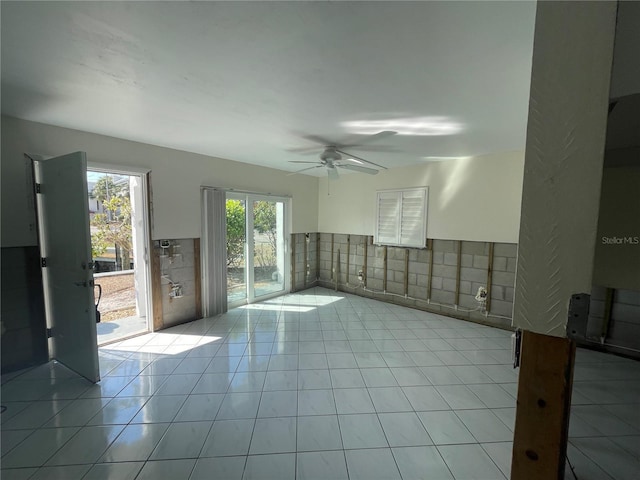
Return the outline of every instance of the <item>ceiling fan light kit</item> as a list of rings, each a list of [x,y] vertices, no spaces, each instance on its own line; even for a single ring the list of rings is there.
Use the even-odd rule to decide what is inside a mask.
[[[339,142],[331,142],[321,137],[310,135],[304,135],[305,138],[321,145],[321,147],[314,147],[310,150],[315,150],[322,149],[319,158],[320,162],[306,161],[289,161],[292,163],[313,164],[314,166],[309,167],[293,172],[287,175],[293,175],[318,168],[325,167],[329,180],[335,180],[339,178],[338,169],[343,169],[371,175],[376,175],[380,170],[364,166],[366,164],[382,169],[386,169],[386,167],[347,152],[343,148],[356,149],[375,140],[396,134],[396,131],[382,131],[361,140],[359,144],[351,141]],[[291,150],[297,152],[305,152],[310,149],[305,148]],[[387,147],[384,147],[380,150],[385,151]]]

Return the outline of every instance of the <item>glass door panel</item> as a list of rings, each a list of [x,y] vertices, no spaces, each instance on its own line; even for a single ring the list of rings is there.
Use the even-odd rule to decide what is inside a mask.
[[[285,287],[284,278],[285,270],[284,263],[284,202],[268,200],[252,200],[253,220],[253,276],[252,281],[254,298],[272,294],[283,291]]]
[[[247,243],[246,200],[244,196],[236,198],[230,197],[226,199],[226,217],[227,237],[226,241],[227,255],[227,296],[229,305],[243,303],[247,300],[246,249]]]

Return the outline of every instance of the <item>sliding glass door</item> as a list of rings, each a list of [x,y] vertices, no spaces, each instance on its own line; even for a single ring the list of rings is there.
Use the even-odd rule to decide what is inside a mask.
[[[285,224],[287,199],[247,194],[227,193],[226,206],[227,236],[227,254],[228,302],[229,306],[235,306],[283,293],[286,288]]]

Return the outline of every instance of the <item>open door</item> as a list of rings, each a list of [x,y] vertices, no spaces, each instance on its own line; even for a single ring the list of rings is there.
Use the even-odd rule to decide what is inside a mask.
[[[100,381],[93,285],[86,171],[87,167],[85,152],[77,152],[68,155],[35,161],[35,171],[39,230],[47,322],[50,332],[50,356],[94,383]]]

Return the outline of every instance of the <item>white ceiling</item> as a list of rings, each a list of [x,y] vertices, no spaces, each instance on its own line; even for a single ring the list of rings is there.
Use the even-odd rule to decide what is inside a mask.
[[[352,152],[389,168],[426,162],[425,157],[457,157],[524,149],[529,93],[535,2],[175,2],[71,2],[1,2],[2,39],[2,112],[15,117],[291,171],[300,167],[287,161],[315,159],[286,151],[314,144],[300,136],[309,133],[337,141],[350,135],[345,122],[423,118],[460,131],[444,135],[397,135],[377,142],[398,151],[372,153],[356,150]],[[365,131],[398,130],[398,126],[377,123]],[[405,120],[413,129],[416,122]]]

